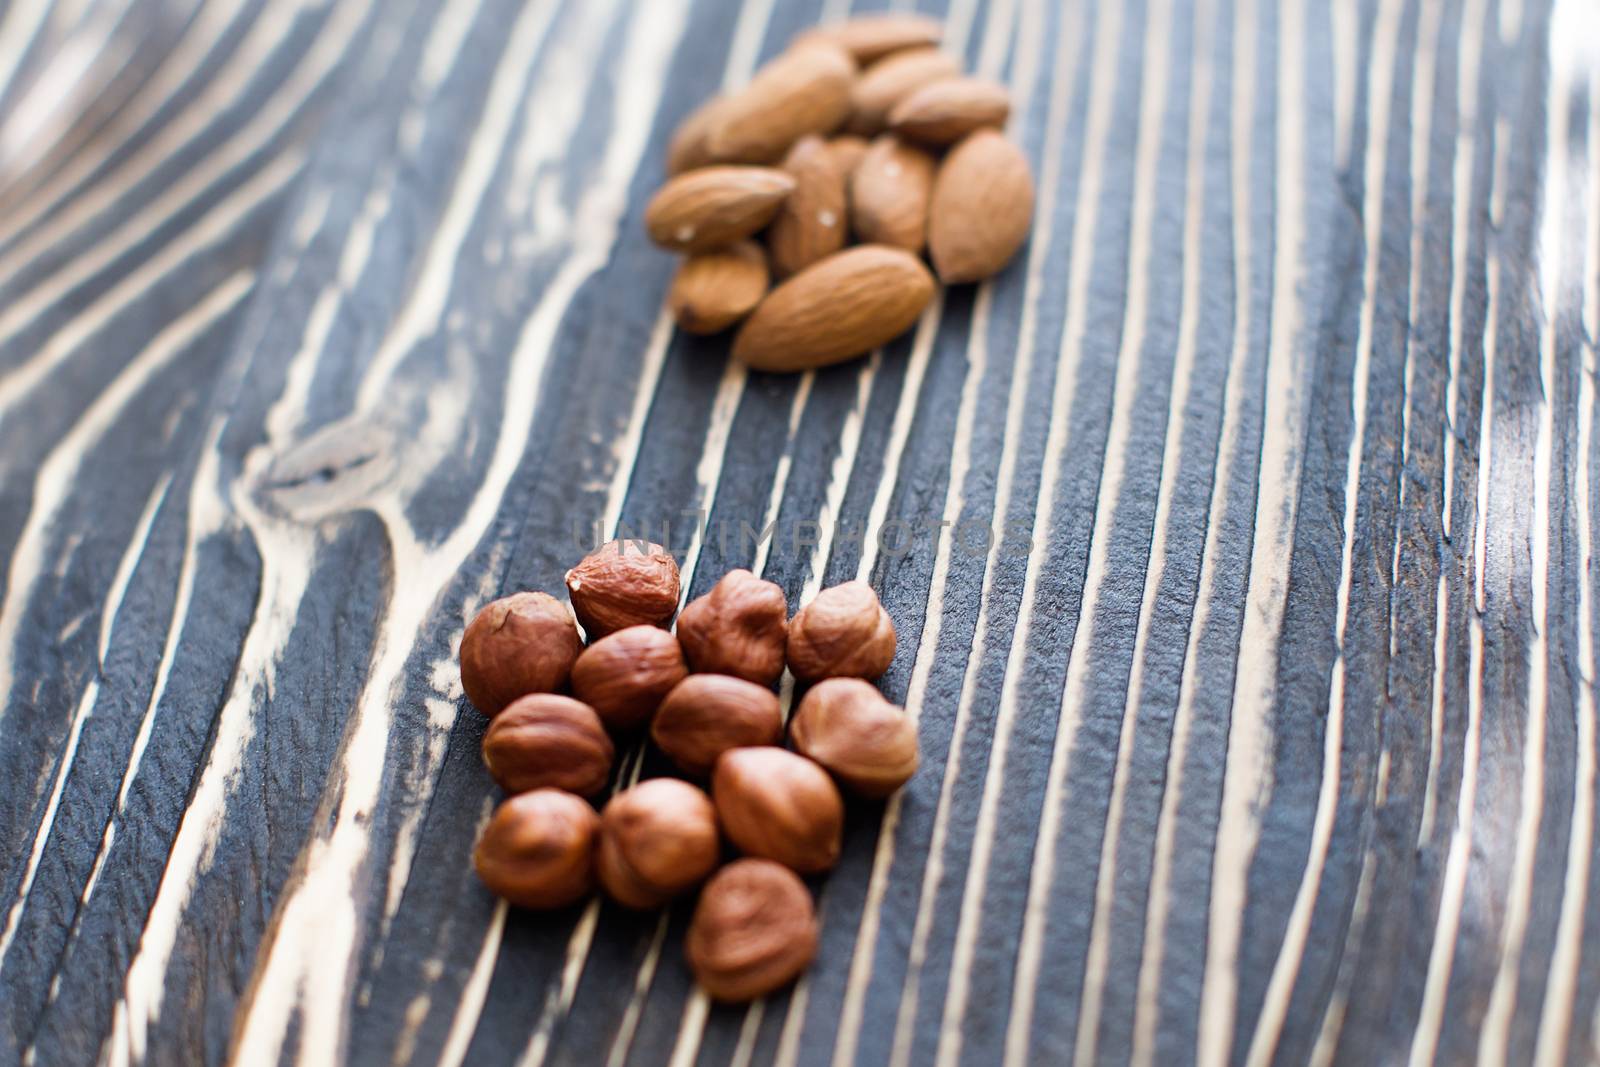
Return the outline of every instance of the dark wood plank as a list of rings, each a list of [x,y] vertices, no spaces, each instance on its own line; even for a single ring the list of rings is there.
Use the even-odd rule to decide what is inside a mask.
[[[801,377],[752,374],[726,360],[726,341],[675,334],[661,304],[672,267],[638,225],[675,121],[817,21],[884,6],[876,0],[10,1],[0,16],[0,768],[0,1062],[743,1064],[1589,1062],[1600,995],[1600,873],[1595,864],[1594,370],[1600,325],[1600,91],[1592,15],[1582,0],[927,1],[969,67],[1008,82],[1041,195],[1029,249],[992,284],[946,291],[914,333],[864,360]],[[470,873],[469,850],[497,795],[477,755],[483,722],[461,698],[453,651],[474,608],[503,589],[551,588],[593,537],[624,531],[671,540],[695,596],[733,565],[757,568],[799,602],[833,581],[870,578],[902,634],[884,689],[918,715],[925,768],[898,799],[853,812],[840,869],[817,883],[823,951],[796,988],[745,1009],[709,1005],[680,957],[686,909],[640,916],[603,904],[540,916],[499,907]],[[667,769],[648,752],[624,759],[618,783]]]

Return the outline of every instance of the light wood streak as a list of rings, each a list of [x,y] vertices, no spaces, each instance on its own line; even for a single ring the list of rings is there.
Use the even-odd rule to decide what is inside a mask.
[[[1159,993],[1165,955],[1165,927],[1172,905],[1170,894],[1185,761],[1188,757],[1198,684],[1197,661],[1199,642],[1209,626],[1218,559],[1222,549],[1220,516],[1230,497],[1232,461],[1240,446],[1239,437],[1246,398],[1243,370],[1250,348],[1252,253],[1249,212],[1253,146],[1251,110],[1256,100],[1257,25],[1254,0],[1247,0],[1235,8],[1233,78],[1230,132],[1230,200],[1233,246],[1233,332],[1221,430],[1212,472],[1212,490],[1207,513],[1211,517],[1203,550],[1194,615],[1190,623],[1156,835],[1135,1011],[1131,1062],[1142,1067],[1153,1063],[1160,1009]]]
[[[0,375],[0,419],[12,418],[20,400],[42,384],[117,313],[145,297],[164,279],[198,255],[224,244],[236,236],[240,224],[262,204],[279,195],[300,172],[303,156],[288,152],[273,161],[217,205],[181,236],[128,274],[40,343],[33,356]],[[0,684],[10,681],[0,673]]]
[[[1058,480],[1068,437],[1068,419],[1088,327],[1086,309],[1096,235],[1092,223],[1103,186],[1105,147],[1110,134],[1121,38],[1122,10],[1119,4],[1101,10],[1095,23],[1085,156],[1081,175],[1068,284],[1067,318],[1060,350],[1050,427],[1045,446],[1044,471],[1034,513],[1035,530],[1053,525]],[[937,1053],[940,1067],[960,1059],[960,1023],[969,997],[968,981],[981,915],[1005,772],[1009,740],[1018,709],[1017,687],[1030,641],[1039,576],[1046,554],[1036,548],[1028,557],[1019,616],[1009,652],[994,733],[961,901]],[[904,1067],[909,1061],[917,986],[909,976],[896,1030],[893,1066]],[[1064,721],[1057,729],[1072,729]]]
[[[1487,253],[1483,388],[1478,448],[1480,455],[1475,499],[1473,597],[1476,610],[1469,612],[1468,719],[1463,747],[1463,770],[1456,822],[1446,859],[1441,895],[1424,983],[1423,997],[1410,1048],[1409,1067],[1424,1067],[1432,1062],[1441,1032],[1471,856],[1483,712],[1484,633],[1483,608],[1485,593],[1483,562],[1492,454],[1495,368],[1500,336],[1499,327],[1501,259],[1491,240]],[[1497,122],[1492,144],[1490,204],[1496,203],[1497,187],[1504,181],[1501,159],[1506,141],[1506,130]]]
[[[1478,1047],[1478,1067],[1494,1067],[1510,1058],[1510,1028],[1517,1001],[1521,962],[1533,904],[1535,864],[1545,803],[1545,749],[1549,712],[1549,636],[1553,621],[1550,611],[1551,486],[1555,477],[1553,453],[1557,332],[1565,289],[1560,276],[1567,237],[1567,201],[1578,193],[1568,189],[1572,67],[1563,63],[1557,34],[1563,30],[1562,2],[1558,2],[1550,27],[1553,74],[1548,89],[1546,155],[1539,244],[1542,320],[1537,323],[1539,359],[1539,410],[1533,455],[1533,510],[1530,534],[1530,632],[1527,647],[1526,725],[1523,739],[1521,793],[1498,965],[1483,1018]]]
[[[1187,132],[1186,207],[1184,219],[1182,290],[1177,350],[1175,354],[1157,500],[1112,785],[1101,846],[1074,1061],[1090,1065],[1096,1058],[1100,1013],[1110,949],[1110,926],[1118,869],[1117,855],[1139,708],[1143,699],[1149,635],[1167,562],[1167,536],[1179,468],[1184,417],[1194,379],[1201,292],[1200,222],[1203,215],[1205,140],[1213,87],[1212,54],[1216,5],[1212,0],[1200,0],[1195,7],[1194,61]],[[1026,1048],[1026,1032],[1017,1027],[1015,1044],[1008,1037],[1008,1047]],[[1028,994],[1030,1006],[1037,994],[1035,986]]]
[[[336,69],[369,11],[373,0],[342,0],[292,76],[265,102],[250,122],[155,199],[94,243],[93,247],[17,296],[0,316],[0,341],[9,341],[52,306],[146,240],[285,133],[293,118]],[[0,258],[0,277],[11,276],[24,259],[63,240],[116,203],[126,192],[126,186],[105,190],[103,203],[57,215],[51,224]],[[293,158],[293,153],[283,153],[257,173],[267,173]]]
[[[1594,376],[1600,369],[1596,348],[1596,324],[1600,322],[1600,71],[1590,66],[1587,82],[1588,124],[1585,141],[1588,183],[1581,202],[1587,205],[1587,238],[1575,286],[1582,294],[1579,320],[1587,336],[1580,344],[1577,445],[1574,479],[1574,509],[1578,544],[1578,664],[1576,720],[1576,762],[1565,876],[1554,950],[1551,955],[1534,1056],[1538,1067],[1553,1067],[1566,1059],[1580,971],[1583,927],[1594,847],[1594,792],[1597,772],[1595,687],[1598,671],[1593,628],[1593,546],[1591,449],[1593,441]],[[1577,26],[1552,26],[1552,51],[1584,40],[1575,4],[1560,8]],[[1576,82],[1576,71],[1566,72]]]
[[[1271,712],[1274,704],[1278,641],[1287,593],[1292,534],[1296,519],[1305,412],[1303,333],[1304,321],[1299,292],[1306,273],[1305,245],[1305,3],[1292,0],[1282,6],[1275,110],[1275,206],[1271,318],[1268,345],[1267,394],[1245,610],[1236,668],[1221,807],[1215,844],[1197,1054],[1201,1067],[1222,1067],[1230,1058],[1237,1007],[1238,957],[1247,892],[1248,869],[1260,837],[1260,812],[1270,788]]]
[[[1265,1067],[1272,1059],[1288,1010],[1310,927],[1338,811],[1348,663],[1349,617],[1361,475],[1367,439],[1367,414],[1383,225],[1383,205],[1400,12],[1397,0],[1383,0],[1378,9],[1372,57],[1362,216],[1365,244],[1362,308],[1351,385],[1353,424],[1346,453],[1341,559],[1335,611],[1336,652],[1328,688],[1321,778],[1306,864],[1246,1058],[1246,1067]]]
[[[396,696],[420,626],[498,512],[508,484],[525,451],[537,400],[537,388],[556,332],[579,285],[606,262],[620,219],[594,212],[593,227],[562,264],[518,338],[503,391],[507,402],[488,468],[459,525],[440,546],[429,548],[415,542],[404,518],[401,498],[377,504],[389,533],[396,569],[409,579],[394,590],[385,615],[385,635],[375,652],[335,779],[339,785],[337,813],[327,839],[311,842],[299,880],[279,907],[275,934],[258,967],[251,1002],[237,1027],[236,1061],[272,1063],[292,1012],[303,1019],[298,1052],[302,1062],[323,1062],[339,1047],[345,1029],[344,968],[329,965],[332,959],[353,960],[359,929],[355,883],[366,861],[372,827],[368,817],[382,790],[386,744]],[[618,67],[626,73],[600,174],[583,195],[601,206],[622,202],[615,188],[625,188],[643,151],[654,104],[642,87],[659,82],[667,54],[655,34],[672,34],[675,26],[659,14],[634,21]],[[485,109],[484,127],[503,137],[510,125],[497,108],[515,99],[502,78],[523,78],[545,34],[550,11],[530,4],[513,28]],[[402,353],[386,342],[371,362],[357,400],[375,403],[379,397],[372,383],[389,379]],[[559,158],[571,129],[555,122],[538,131],[548,159]],[[477,139],[463,166],[463,186],[475,180],[483,142]],[[660,12],[677,16],[676,31],[683,28],[682,9],[662,4]],[[415,322],[408,317],[389,335],[405,337]]]
[[[118,135],[97,140],[65,161],[60,169],[45,176],[7,211],[7,218],[0,222],[0,244],[9,242],[75,196],[82,194],[92,202],[105,203],[106,192],[86,192],[90,177],[152,121],[197,74],[202,64],[212,55],[245,6],[245,0],[202,0],[195,18],[185,26],[184,35],[148,81],[141,85],[118,116]],[[256,70],[281,42],[293,21],[282,17],[283,11],[269,6],[233,54],[242,77],[219,83],[232,91],[225,100],[212,95],[218,90],[210,86],[184,111],[197,117],[186,123],[179,117],[158,131],[155,137],[109,173],[132,167],[132,177],[125,186],[144,176],[196,136],[228,106],[237,103],[246,72]],[[0,146],[10,139],[8,129],[0,137]]]
[[[1008,1022],[1007,1063],[1021,1065],[1029,1061],[1030,1034],[1049,924],[1049,905],[1055,881],[1067,778],[1096,676],[1094,655],[1102,594],[1109,574],[1115,522],[1124,500],[1128,461],[1135,442],[1134,412],[1138,399],[1138,387],[1148,363],[1146,342],[1150,301],[1149,281],[1155,244],[1155,193],[1163,117],[1168,106],[1170,36],[1174,11],[1171,0],[1153,0],[1145,12],[1145,32],[1141,47],[1141,76],[1125,296],[1105,455],[1100,477],[1081,601],[1068,646],[1071,650],[1043,799],[1014,978],[1015,1003]],[[1091,934],[1085,993],[1079,1009],[1097,1020],[1100,994],[1094,975],[1095,945]],[[1095,1058],[1095,1027],[1078,1026],[1074,1062],[1089,1063]],[[1117,763],[1126,763],[1134,725],[1125,705]],[[1154,544],[1146,558],[1146,581],[1150,579]],[[1113,840],[1110,821],[1103,828],[1103,842]],[[1115,795],[1107,815],[1117,812]]]

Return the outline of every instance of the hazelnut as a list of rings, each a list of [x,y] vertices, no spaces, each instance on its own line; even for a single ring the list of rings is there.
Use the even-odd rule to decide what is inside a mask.
[[[468,699],[485,715],[494,716],[514,699],[532,692],[552,692],[565,688],[573,663],[583,646],[570,611],[552,596],[536,592],[520,592],[485,605],[466,628],[460,648],[461,680]]]
[[[902,709],[888,702],[874,685],[857,678],[831,678],[818,683],[805,694],[791,722],[791,739],[796,751],[827,769],[844,787],[863,797],[878,798],[887,796],[910,779],[918,767],[918,740],[915,725]]]
[[[491,721],[483,740],[483,757],[493,779],[510,794],[544,788],[562,789],[582,796],[592,796],[606,787],[614,761],[614,747],[594,709],[576,699],[556,694],[541,693],[528,695],[513,702]]]
[[[590,804],[573,794],[555,789],[541,789],[510,797],[495,811],[479,840],[474,853],[474,863],[479,876],[489,889],[513,904],[530,908],[559,908],[577,901],[594,887],[593,856],[600,821]]]
[[[886,671],[894,656],[896,636],[892,621],[868,583],[856,579],[823,591],[809,604],[802,608],[790,622],[787,646],[788,667],[798,681],[807,682],[843,675],[875,680]]]
[[[655,908],[695,887],[715,870],[720,859],[720,842],[714,806],[703,790],[673,777],[647,780],[612,797],[602,812],[596,867],[600,884],[613,899],[629,908]]]
[[[731,749],[718,760],[713,775],[713,796],[720,822],[731,842],[746,854],[771,859],[804,874],[824,872],[836,863],[842,843],[843,801],[830,776],[815,762],[775,746]]]
[[[651,735],[657,746],[684,772],[698,776],[709,774],[720,756],[731,748],[776,744],[783,734],[783,715],[777,696],[763,686],[726,675],[698,674],[685,678],[662,702],[653,721]]]
[[[648,720],[667,693],[689,674],[679,642],[670,633],[652,625],[637,625],[620,630],[595,642],[577,658],[570,677],[574,695],[594,708],[609,729],[620,732],[633,729]]]
[[[672,555],[659,545],[638,540],[621,539],[608,542],[589,554],[566,574],[566,583],[577,618],[591,641],[636,624],[667,625],[676,610],[680,590],[678,566]]]
[[[724,575],[707,594],[688,604],[677,621],[677,637],[693,670],[731,675],[764,685],[772,684],[783,673],[788,622],[788,605],[780,586],[760,579],[747,570],[739,569]]]
[[[817,950],[819,934],[811,895],[799,877],[780,865],[763,859],[740,859],[724,867],[712,877],[703,890],[689,926],[685,946],[687,961],[706,993],[719,1001],[747,1001],[772,993],[795,979],[809,965]]]

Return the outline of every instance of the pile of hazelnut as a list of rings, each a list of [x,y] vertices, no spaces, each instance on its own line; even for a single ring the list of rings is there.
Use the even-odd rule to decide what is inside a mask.
[[[680,613],[675,634],[667,630],[679,603],[680,577],[674,557],[659,545],[623,540],[601,545],[565,575],[572,609],[543,592],[519,592],[489,604],[468,624],[460,648],[461,678],[468,699],[490,719],[482,744],[486,766],[509,797],[495,811],[476,846],[474,865],[487,887],[516,906],[554,909],[575,903],[598,887],[625,908],[653,909],[700,889],[686,941],[687,960],[706,992],[722,1001],[747,1001],[781,988],[805,969],[817,949],[818,930],[810,891],[800,877],[830,870],[841,852],[845,794],[884,798],[909,780],[919,764],[915,725],[870,682],[887,670],[895,651],[895,627],[870,586],[857,580],[825,590],[790,619],[783,590],[745,570],[733,570]],[[590,802],[611,782],[618,744],[645,734],[685,776],[652,778],[615,792],[598,813]],[[786,667],[806,690],[788,724],[773,688]],[[723,865],[725,845],[742,857]]]

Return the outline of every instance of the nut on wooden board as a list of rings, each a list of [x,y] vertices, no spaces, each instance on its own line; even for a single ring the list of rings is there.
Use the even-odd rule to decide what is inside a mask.
[[[651,736],[657,747],[684,773],[697,777],[708,775],[724,752],[739,747],[775,744],[783,735],[783,711],[775,694],[764,686],[732,676],[696,673],[683,680],[662,702],[652,723]]]
[[[665,626],[676,612],[680,590],[678,566],[672,554],[659,544],[624,538],[612,540],[595,549],[565,574],[565,581],[574,612],[590,641],[630,626],[643,624]]]
[[[685,658],[696,672],[731,675],[766,686],[778,680],[785,666],[788,622],[788,604],[781,588],[741,568],[726,573],[708,593],[687,604],[677,620],[677,635]]]
[[[686,959],[700,984],[712,998],[727,1002],[743,1002],[770,994],[793,981],[812,961],[818,948],[819,932],[810,892],[796,874],[776,862],[748,857],[728,864],[705,885],[690,923],[685,942]]]
[[[686,893],[710,876],[721,860],[721,848],[715,808],[703,789],[673,778],[657,778],[642,782],[618,793],[603,807],[595,867],[600,885],[611,898],[628,907],[639,909],[658,907]]]
[[[485,715],[494,716],[513,700],[529,693],[558,691],[564,688],[583,645],[569,608],[544,592],[520,592],[495,600],[479,611],[464,631],[459,654],[461,680],[468,699]]]
[[[583,898],[595,887],[594,850],[601,822],[589,802],[567,791],[546,788],[512,795],[495,810],[474,850],[474,865],[481,880],[496,894],[514,904],[533,909],[565,907]]]
[[[494,780],[509,793],[520,793],[542,788],[556,788],[587,797],[598,794],[608,783],[615,756],[614,746],[594,708],[570,697],[549,693],[533,693],[515,700],[492,719],[481,743],[484,760]]]

